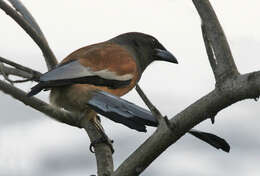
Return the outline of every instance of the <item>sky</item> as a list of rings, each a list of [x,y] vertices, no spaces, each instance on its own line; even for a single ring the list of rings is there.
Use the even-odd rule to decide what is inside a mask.
[[[135,31],[147,33],[155,37],[170,51],[174,54],[179,61],[178,65],[161,62],[155,62],[146,70],[140,81],[140,85],[153,103],[158,107],[163,114],[172,117],[209,92],[214,89],[214,78],[209,64],[204,46],[200,28],[200,19],[193,5],[191,0],[139,0],[116,0],[108,1],[104,0],[94,1],[87,0],[65,1],[55,1],[47,0],[43,1],[23,0],[24,3],[38,22],[48,41],[59,61],[78,48],[91,44],[107,40],[122,33]],[[84,131],[55,121],[0,92],[0,105],[1,109],[0,128],[0,175],[13,176],[53,175],[58,176],[79,176],[95,174],[96,170],[94,155],[88,151],[89,139]],[[166,175],[187,176],[185,175],[204,176],[209,175],[213,176],[222,175],[255,176],[260,174],[259,162],[260,158],[259,150],[260,142],[258,135],[260,116],[259,102],[252,100],[245,100],[225,109],[218,114],[214,126],[208,120],[201,123],[196,128],[214,133],[226,139],[231,144],[231,150],[228,154],[215,149],[187,134],[176,143],[170,147],[153,163],[141,174],[145,176]],[[259,10],[260,2],[256,0],[241,1],[233,0],[211,1],[228,39],[234,58],[240,73],[245,73],[260,70],[259,54],[260,46],[260,32]],[[0,56],[14,61],[42,72],[47,70],[41,51],[25,32],[10,18],[4,12],[0,11],[1,26],[0,31]],[[115,150],[114,157],[116,167],[152,134],[155,129],[149,127],[147,133],[140,133],[129,129],[121,125],[102,118],[102,123],[108,135],[115,141],[114,146]],[[127,94],[124,98],[141,106],[146,107],[134,90]],[[16,85],[26,91],[30,90],[34,83]],[[48,102],[48,92],[42,92],[36,96]]]

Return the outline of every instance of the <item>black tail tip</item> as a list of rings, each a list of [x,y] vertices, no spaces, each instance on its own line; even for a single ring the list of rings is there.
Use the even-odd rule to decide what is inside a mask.
[[[43,88],[40,84],[35,85],[37,86],[32,87],[30,92],[29,93],[28,92],[26,96],[29,97],[31,97],[39,93]]]
[[[29,93],[26,94],[26,97],[31,97],[37,94],[39,92],[36,92],[36,91],[32,89]]]

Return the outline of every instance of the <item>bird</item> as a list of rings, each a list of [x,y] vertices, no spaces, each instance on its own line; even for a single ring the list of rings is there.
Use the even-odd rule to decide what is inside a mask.
[[[141,78],[144,71],[153,61],[163,61],[178,64],[178,62],[174,55],[169,51],[153,36],[139,32],[130,32],[121,34],[106,41],[86,46],[75,51],[70,54],[52,69],[41,76],[38,84],[31,88],[31,90],[27,95],[28,97],[33,96],[44,90],[50,90],[50,103],[59,108],[63,108],[68,111],[90,116],[89,120],[96,121],[98,113],[118,123],[120,123],[132,129],[142,132],[146,132],[146,126],[158,126],[158,122],[151,112],[132,103],[121,98],[120,97],[126,94],[135,87]],[[216,148],[220,148],[225,151],[229,150],[229,145],[225,140],[216,136],[214,137],[208,133],[193,130],[189,133],[208,143]]]

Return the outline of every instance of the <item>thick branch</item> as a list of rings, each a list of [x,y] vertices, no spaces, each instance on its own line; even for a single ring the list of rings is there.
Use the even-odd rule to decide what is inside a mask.
[[[147,167],[163,152],[171,145],[177,141],[180,137],[190,130],[190,129],[204,120],[219,112],[221,110],[238,101],[249,98],[257,98],[260,94],[260,72],[256,72],[248,74],[239,76],[235,79],[227,81],[221,90],[216,89],[200,99],[188,107],[183,111],[175,116],[176,117],[171,118],[170,123],[177,128],[174,133],[168,128],[158,130],[150,137],[132,154],[125,160],[115,172],[112,176],[127,176],[138,175]]]
[[[45,58],[46,63],[48,68],[49,69],[53,68],[57,63],[57,61],[55,57],[46,40],[41,36],[38,33],[24,18],[11,7],[6,3],[2,0],[0,0],[0,8],[2,9],[20,25],[35,42],[40,48]]]
[[[101,143],[97,145],[95,145],[95,153],[97,165],[97,168],[98,176],[110,176],[112,173],[114,169],[112,154],[111,149],[106,143]],[[93,121],[90,121],[86,118],[84,118],[81,123],[81,125],[86,131],[87,132],[91,142],[102,137],[99,131]],[[99,123],[98,121],[95,123]]]
[[[193,0],[193,2],[201,18],[202,22],[202,26],[203,36],[208,54],[213,71],[214,72],[217,84],[223,82],[226,78],[231,77],[232,77],[239,74],[232,55],[231,51],[224,33],[219,22],[215,13],[209,1],[207,0]]]

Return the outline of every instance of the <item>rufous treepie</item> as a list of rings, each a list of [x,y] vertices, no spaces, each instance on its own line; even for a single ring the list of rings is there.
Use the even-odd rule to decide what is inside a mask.
[[[79,49],[73,52],[54,68],[41,76],[39,82],[27,95],[32,96],[44,89],[50,89],[50,102],[54,105],[69,111],[90,116],[90,120],[95,120],[98,113],[103,115],[116,122],[121,123],[131,128],[143,132],[147,131],[145,125],[152,126],[158,126],[158,122],[151,112],[133,104],[119,97],[127,93],[134,88],[140,79],[145,69],[154,61],[165,61],[173,63],[178,63],[176,58],[154,37],[143,33],[134,32],[130,32],[115,37],[107,41],[87,46]],[[225,140],[215,135],[195,130],[191,130],[189,133],[217,148],[228,152],[230,147]]]

